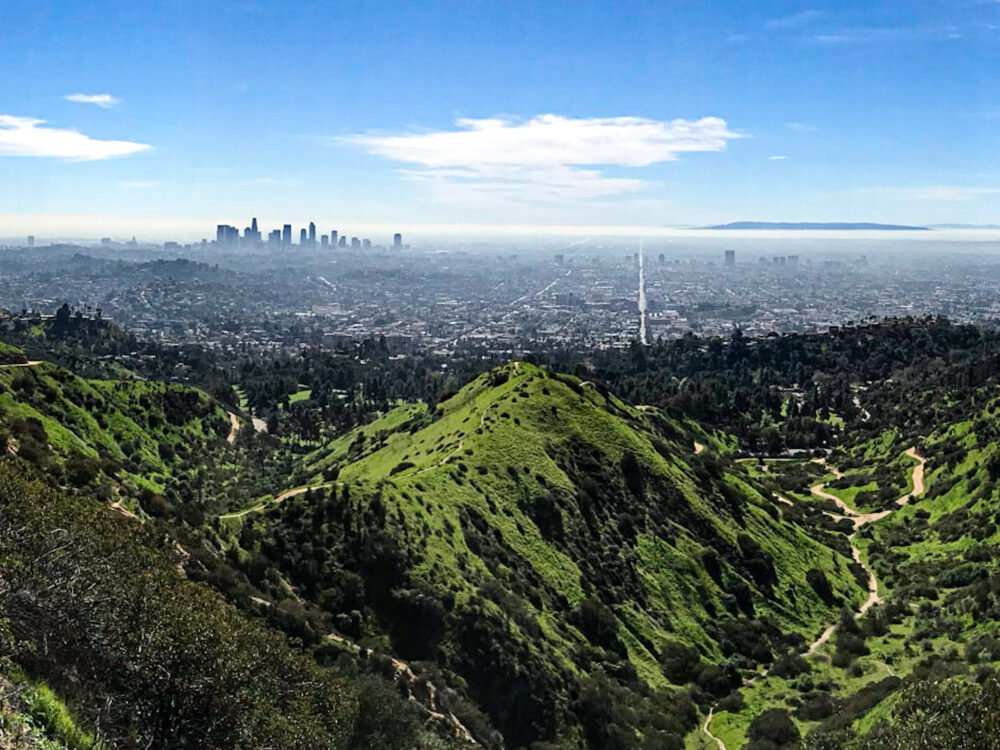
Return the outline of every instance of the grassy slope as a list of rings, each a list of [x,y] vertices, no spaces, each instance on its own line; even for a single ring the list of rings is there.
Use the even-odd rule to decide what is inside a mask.
[[[228,418],[224,410],[202,392],[186,386],[132,379],[118,380],[94,380],[81,378],[48,362],[30,368],[0,367],[0,426],[11,439],[7,448],[17,450],[26,437],[17,420],[37,420],[44,430],[47,451],[59,466],[75,455],[99,461],[103,471],[113,473],[127,495],[142,489],[161,493],[164,483],[175,473],[192,471],[196,465],[199,452],[223,441],[228,428]]]
[[[885,635],[867,639],[871,654],[857,660],[855,669],[851,671],[834,666],[830,658],[834,650],[832,638],[810,661],[810,673],[803,678],[786,679],[772,675],[758,680],[741,691],[746,707],[738,712],[718,711],[712,724],[712,732],[731,748],[743,747],[750,721],[764,710],[779,707],[794,710],[802,693],[818,685],[831,685],[835,696],[846,697],[890,675],[902,676],[911,672],[920,655],[906,646],[914,626],[912,619],[891,626]],[[889,465],[907,491],[913,489],[909,474],[914,462],[898,449],[895,432],[887,432],[876,439],[856,446],[850,453],[874,465]],[[715,750],[716,745],[698,730],[687,737],[687,750]],[[887,701],[860,719],[857,726],[863,730],[892,704]],[[817,503],[803,487],[799,492],[785,491],[786,496],[795,498],[796,502]],[[922,503],[914,503],[912,507],[903,508],[881,523],[887,524],[899,521]],[[795,719],[803,737],[819,723]],[[796,463],[770,462],[771,470],[780,474],[783,469],[792,469]],[[826,488],[851,504],[855,494],[847,490],[836,492]],[[858,546],[866,553],[868,545],[867,535],[874,532],[868,530],[858,540]],[[880,591],[884,596],[889,592],[880,578]],[[835,478],[831,472],[818,481],[830,481]]]
[[[773,559],[778,578],[773,600],[754,592],[758,614],[769,614],[784,631],[800,631],[810,639],[833,615],[804,582],[807,569],[823,568],[836,592],[849,602],[862,598],[844,559],[808,536],[799,527],[774,519],[771,505],[742,474],[726,473],[724,479],[742,499],[742,517],[738,520],[700,485],[696,475],[703,458],[694,456],[686,433],[651,408],[635,409],[570,376],[552,376],[543,370],[523,363],[484,374],[441,405],[439,417],[429,423],[422,405],[404,405],[314,454],[307,462],[314,473],[340,466],[338,482],[379,490],[382,498],[417,540],[418,573],[461,599],[473,595],[478,581],[491,577],[490,569],[466,544],[461,521],[462,509],[474,509],[539,578],[572,606],[581,600],[589,584],[575,560],[546,538],[525,511],[537,497],[554,493],[570,498],[580,490],[566,470],[566,447],[584,445],[596,449],[611,474],[628,453],[634,455],[654,486],[657,482],[676,486],[690,515],[685,525],[674,521],[670,540],[640,533],[635,546],[646,603],[628,602],[613,604],[620,635],[640,676],[653,686],[666,682],[657,665],[657,650],[668,640],[683,640],[714,660],[722,659],[712,635],[725,596],[698,560],[706,546],[689,526],[704,524],[722,544],[735,546],[738,533],[749,533]],[[583,639],[560,613],[531,607],[558,659],[569,666]],[[658,422],[674,430],[674,441],[657,450]]]
[[[1000,430],[996,427],[1000,401],[993,401],[971,419],[945,426],[922,442],[927,456],[927,493],[868,528],[859,536],[857,544],[876,571],[881,594],[891,602],[898,571],[910,568],[910,578],[927,582],[919,594],[907,593],[907,604],[882,635],[869,635],[866,640],[870,653],[857,659],[851,669],[838,668],[829,660],[834,650],[832,640],[812,662],[809,676],[788,680],[770,676],[741,691],[747,707],[738,713],[718,712],[711,728],[731,748],[742,746],[750,720],[766,708],[785,707],[792,711],[803,692],[815,685],[831,685],[833,695],[846,698],[888,676],[906,677],[937,656],[949,662],[979,636],[1000,636],[1000,623],[979,621],[966,613],[946,616],[956,627],[944,633],[926,629],[928,619],[955,591],[937,584],[934,572],[962,562],[962,555],[972,547],[993,548],[1000,544],[1000,532],[994,524],[961,519],[946,533],[933,525],[958,512],[983,513],[987,518],[994,516],[998,495],[990,478],[989,466],[1000,462]],[[851,448],[850,455],[874,466],[888,466],[906,491],[911,491],[910,470],[914,462],[901,451],[905,443],[893,429]],[[882,718],[890,717],[897,698],[893,694],[856,720],[853,726],[862,734]],[[716,747],[700,731],[688,736],[688,750]],[[818,726],[817,722],[796,721],[803,735]],[[836,493],[850,502],[849,492]],[[785,493],[801,497],[803,493]]]
[[[0,670],[0,746],[6,750],[101,750],[104,746],[88,731],[80,725],[69,709],[45,683],[31,680],[15,668],[5,674]]]

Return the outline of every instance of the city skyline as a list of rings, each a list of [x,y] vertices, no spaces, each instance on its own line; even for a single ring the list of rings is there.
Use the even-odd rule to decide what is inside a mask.
[[[337,229],[333,229],[328,233],[317,234],[317,225],[313,220],[299,229],[299,243],[293,243],[294,224],[283,224],[281,229],[276,228],[268,232],[266,243],[259,226],[257,217],[253,217],[250,224],[241,231],[236,225],[217,224],[214,246],[231,248],[240,247],[297,247],[341,249],[360,245],[366,248],[372,247],[372,239],[353,236],[348,241],[348,234],[341,235]],[[404,249],[401,232],[394,232],[391,247],[396,250]],[[210,244],[206,237],[200,241],[203,246]],[[33,246],[34,238],[32,234],[29,238],[29,246]]]
[[[1000,4],[980,2],[905,2],[877,8],[858,2],[783,3],[548,3],[527,9],[499,3],[301,5],[292,13],[277,1],[119,5],[108,2],[37,4],[13,0],[0,9],[0,17],[24,42],[0,50],[8,81],[0,111],[0,162],[6,178],[0,186],[0,235],[199,237],[216,216],[242,216],[251,205],[267,205],[276,216],[320,215],[330,206],[354,219],[363,234],[448,230],[455,224],[485,232],[688,226],[743,220],[997,224],[1000,178],[989,157],[1000,145],[993,55],[1000,26]]]

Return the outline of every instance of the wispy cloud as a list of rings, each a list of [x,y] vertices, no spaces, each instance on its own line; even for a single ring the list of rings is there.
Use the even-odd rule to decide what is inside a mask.
[[[829,30],[810,37],[813,42],[823,45],[848,45],[953,40],[960,40],[970,36],[981,35],[985,29],[978,25],[935,24],[919,26],[898,25],[894,26],[865,26],[847,27]]]
[[[7,115],[0,115],[0,156],[20,156],[57,158],[75,161],[89,161],[102,160],[125,156],[149,150],[151,145],[119,140],[103,140],[92,138],[75,130],[54,128],[45,126],[45,120]]]
[[[119,99],[107,93],[95,94],[74,93],[66,96],[65,99],[70,102],[92,104],[108,110],[120,103]]]
[[[299,184],[299,180],[295,178],[264,176],[242,178],[234,181],[232,184],[242,187],[288,187]]]
[[[925,185],[921,186],[880,186],[859,188],[858,192],[865,195],[876,195],[880,197],[897,200],[910,201],[963,202],[990,196],[1000,195],[1000,186],[946,185]]]
[[[595,167],[638,168],[675,160],[683,153],[723,151],[730,140],[740,137],[720,118],[662,121],[636,117],[596,118],[570,118],[548,113],[523,122],[505,118],[459,119],[454,130],[392,135],[356,135],[337,139],[393,161],[415,165],[402,171],[405,177],[432,185],[438,194],[453,198],[473,194],[535,200],[584,199],[639,192],[647,185],[644,180],[633,177],[609,176]]]
[[[785,124],[788,129],[798,132],[812,132],[818,129],[814,126],[799,122],[788,122]]]
[[[764,28],[770,30],[784,30],[798,28],[809,24],[822,18],[824,14],[819,11],[811,9],[807,9],[795,13],[784,16],[771,19],[764,23]]]
[[[768,161],[783,161],[789,158],[785,155],[772,155],[768,157]]]

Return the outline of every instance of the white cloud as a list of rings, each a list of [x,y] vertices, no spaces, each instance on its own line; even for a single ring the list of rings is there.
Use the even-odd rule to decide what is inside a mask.
[[[782,161],[787,160],[788,157],[785,155],[773,155],[768,157],[769,162],[770,161]]]
[[[771,30],[781,30],[797,28],[809,24],[823,16],[820,11],[807,9],[802,11],[785,16],[771,19],[764,24],[765,28]]]
[[[875,195],[889,199],[909,201],[964,202],[983,197],[1000,195],[1000,187],[986,186],[954,185],[927,185],[925,186],[888,187],[870,187],[860,188],[858,192],[869,195]]]
[[[0,156],[27,156],[57,158],[75,161],[95,161],[125,156],[148,150],[150,145],[128,141],[95,139],[74,130],[45,127],[45,120],[7,115],[0,115]]]
[[[64,98],[68,101],[78,103],[94,104],[102,108],[109,109],[120,103],[119,99],[107,93],[97,94],[72,93]]]
[[[457,120],[455,130],[392,135],[356,135],[338,139],[385,158],[415,166],[402,171],[405,177],[432,185],[437,196],[450,200],[485,195],[523,201],[585,199],[635,193],[647,186],[646,181],[633,177],[607,176],[595,166],[638,168],[676,160],[680,154],[694,152],[715,152],[724,150],[729,141],[742,136],[729,130],[726,121],[715,117],[687,120],[660,121],[637,117],[573,118],[547,113],[522,122],[503,118]]]

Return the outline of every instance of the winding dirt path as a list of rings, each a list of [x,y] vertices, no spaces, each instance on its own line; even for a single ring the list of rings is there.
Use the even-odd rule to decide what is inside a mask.
[[[705,450],[705,446],[695,440],[694,445],[694,452],[696,456],[701,453]]]
[[[884,601],[879,592],[878,581],[871,567],[862,560],[861,552],[855,543],[856,536],[863,527],[880,520],[891,514],[893,509],[867,513],[859,512],[834,495],[826,491],[823,483],[810,487],[810,491],[814,496],[831,501],[853,522],[854,530],[849,538],[853,560],[864,568],[868,575],[868,597],[855,614],[855,619],[859,619],[873,606]],[[912,490],[895,500],[895,505],[901,507],[907,504],[910,500],[923,494],[925,490],[925,459],[917,452],[915,446],[906,450],[906,455],[917,462],[911,470]],[[814,654],[832,636],[835,626],[829,626],[810,647],[806,654]],[[834,469],[834,476],[843,477],[842,473]]]
[[[18,363],[6,364],[0,365],[0,368],[19,368],[32,367],[40,365],[45,362],[42,360],[29,360],[23,363]]]
[[[878,581],[871,567],[863,561],[860,550],[855,543],[855,538],[862,528],[891,514],[894,508],[872,513],[863,513],[856,510],[834,495],[826,491],[824,483],[810,487],[811,494],[822,499],[832,501],[843,513],[842,517],[828,512],[831,517],[851,520],[855,527],[849,538],[853,560],[864,568],[868,575],[868,597],[855,614],[855,619],[859,619],[875,605],[884,601],[879,592]],[[906,455],[917,462],[911,470],[912,490],[894,501],[896,506],[901,507],[925,492],[925,469],[926,459],[918,453],[915,446],[906,450]],[[812,642],[804,653],[805,656],[813,656],[829,641],[836,631],[838,624],[834,623],[825,628],[818,638]],[[710,726],[714,716],[714,707],[711,707],[702,728],[702,732],[721,750],[727,750],[725,743],[711,732]],[[842,478],[846,475],[834,467],[827,465],[826,459],[813,459],[814,462],[825,467],[837,478]],[[745,687],[761,677],[766,677],[770,670],[765,670],[744,683]],[[781,502],[790,502],[785,498],[778,496]],[[891,675],[892,669],[884,665]]]
[[[449,463],[465,449],[464,437],[459,440],[456,448],[436,463],[414,472],[413,476],[419,475]],[[479,429],[484,428],[487,417],[491,409],[496,408],[499,404],[499,400],[494,400],[484,408],[480,417]],[[516,373],[520,371],[520,362],[513,362]]]

